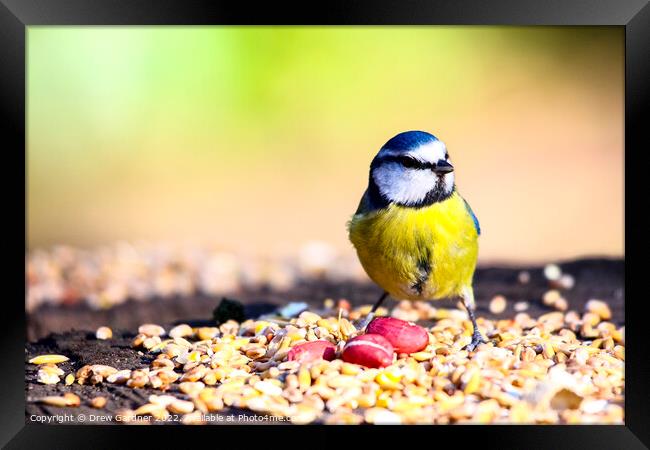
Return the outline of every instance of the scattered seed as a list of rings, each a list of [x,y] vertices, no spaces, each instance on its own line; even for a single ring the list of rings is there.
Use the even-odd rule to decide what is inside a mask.
[[[37,379],[39,383],[46,384],[56,384],[60,381],[60,377],[57,374],[50,372],[46,370],[40,369],[37,374]]]
[[[102,340],[104,340],[111,339],[113,335],[112,331],[109,327],[103,326],[97,329],[95,334],[97,339]]]
[[[521,302],[516,302],[514,305],[514,310],[517,312],[521,312],[526,311],[529,307],[529,306],[528,302],[524,301],[519,301]]]
[[[560,311],[565,311],[567,310],[569,305],[568,304],[567,300],[561,297],[562,298],[557,299],[554,304],[554,308]]]
[[[529,283],[530,279],[530,273],[527,271],[520,271],[518,275],[518,280],[520,284],[525,284]]]
[[[505,296],[500,295],[496,295],[498,296],[493,297],[489,305],[489,309],[491,313],[496,314],[500,314],[504,312],[506,308],[507,304]]]
[[[90,403],[93,408],[101,409],[102,408],[106,405],[107,401],[108,400],[104,397],[98,396],[100,397],[95,397],[91,399]]]
[[[158,325],[154,324],[143,324],[138,329],[138,333],[142,334],[149,337],[160,336],[165,334],[164,328]]]
[[[573,310],[565,313],[557,306],[562,296],[556,291],[553,307],[559,309],[534,318],[520,310],[513,319],[489,320],[479,317],[479,324],[493,343],[482,346],[470,355],[464,348],[471,339],[471,324],[463,311],[451,308],[435,308],[424,302],[401,303],[390,315],[399,309],[419,320],[436,318],[434,325],[424,329],[428,338],[423,349],[413,354],[393,355],[386,367],[370,368],[341,360],[341,350],[358,332],[349,320],[337,311],[330,317],[304,311],[297,317],[278,323],[267,320],[226,323],[219,327],[192,328],[184,324],[172,328],[166,341],[161,340],[164,330],[152,324],[141,327],[133,345],[152,358],[149,366],[132,370],[89,364],[66,376],[66,383],[94,384],[104,382],[156,390],[162,395],[150,395],[147,403],[130,412],[131,416],[148,415],[163,421],[171,414],[180,415],[182,423],[204,423],[203,415],[230,407],[287,417],[294,423],[354,424],[363,422],[380,424],[453,423],[622,423],[624,412],[613,403],[620,401],[624,391],[624,330],[607,321],[591,306],[582,317]],[[289,361],[289,351],[302,344],[320,340],[331,342],[334,347],[333,360]],[[53,364],[44,363],[39,368],[40,376],[57,381],[65,373]],[[53,404],[70,406],[76,402],[62,397],[49,400]],[[489,302],[492,313],[499,314],[500,295]],[[349,318],[368,310],[370,306],[349,310]],[[546,402],[530,402],[537,389]],[[558,392],[565,388],[577,396]],[[580,409],[574,404],[576,399],[582,401]]]
[[[562,275],[562,272],[559,266],[555,264],[549,264],[544,267],[544,275],[546,279],[550,281],[554,281],[559,280]]]
[[[572,289],[574,287],[575,283],[575,279],[571,275],[567,274],[563,274],[558,281],[558,286],[563,289],[568,290]]]
[[[607,320],[611,319],[611,311],[607,303],[604,302],[604,301],[592,299],[586,303],[585,307],[585,311],[596,315],[603,320]]]
[[[193,411],[195,406],[193,402],[183,400],[175,399],[169,403],[167,407],[168,411],[175,414],[188,414]]]
[[[43,364],[56,364],[68,361],[70,359],[67,357],[62,355],[52,354],[42,355],[33,358],[28,361],[29,363],[38,365]]]
[[[42,398],[38,400],[38,402],[52,406],[63,407],[75,407],[80,405],[80,398],[76,395],[72,393],[66,393],[62,396],[47,396]]]
[[[192,335],[193,334],[193,330],[192,329],[189,325],[185,324],[181,324],[174,327],[170,330],[169,335],[172,338],[179,338],[188,337]]]

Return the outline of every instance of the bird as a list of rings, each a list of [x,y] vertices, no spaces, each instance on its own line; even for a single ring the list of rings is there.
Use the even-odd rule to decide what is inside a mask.
[[[456,189],[454,170],[445,144],[434,135],[424,131],[407,131],[398,134],[386,142],[371,161],[367,188],[360,201],[356,211],[348,223],[348,236],[366,273],[384,292],[359,326],[360,331],[365,329],[385,299],[389,296],[396,300],[433,301],[445,298],[460,298],[473,325],[472,338],[466,349],[473,352],[480,343],[487,343],[476,323],[473,281],[478,255],[478,242],[481,231],[479,222],[469,204]]]

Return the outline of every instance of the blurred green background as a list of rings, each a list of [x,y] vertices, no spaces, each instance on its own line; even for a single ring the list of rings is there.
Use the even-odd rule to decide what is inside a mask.
[[[29,249],[63,243],[88,247],[121,239],[209,243],[270,254],[317,238],[351,254],[345,226],[365,188],[369,162],[383,143],[398,132],[414,129],[430,131],[446,143],[457,170],[458,187],[482,222],[481,261],[537,261],[586,255],[623,256],[623,121],[624,39],[623,28],[491,27],[40,27],[28,27],[27,96],[27,216]]]

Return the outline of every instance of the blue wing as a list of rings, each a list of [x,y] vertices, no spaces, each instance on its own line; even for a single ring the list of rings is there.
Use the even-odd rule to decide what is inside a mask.
[[[476,216],[473,212],[470,206],[467,201],[463,198],[467,211],[468,211],[472,218],[478,235],[482,234],[481,233],[480,225],[478,220]]]
[[[366,214],[386,207],[389,204],[385,200],[378,195],[374,196],[367,189],[361,199],[355,214]]]

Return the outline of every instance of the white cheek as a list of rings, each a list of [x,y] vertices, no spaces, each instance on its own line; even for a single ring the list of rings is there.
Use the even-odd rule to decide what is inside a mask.
[[[450,173],[449,173],[444,176],[445,190],[448,193],[452,191],[454,187],[455,178],[453,172],[452,172]]]
[[[373,177],[380,190],[388,199],[401,203],[407,203],[416,202],[425,198],[428,192],[436,186],[437,178],[431,171],[412,169],[406,169],[397,164],[386,164],[375,169],[373,173]],[[453,176],[451,182],[453,188]]]

